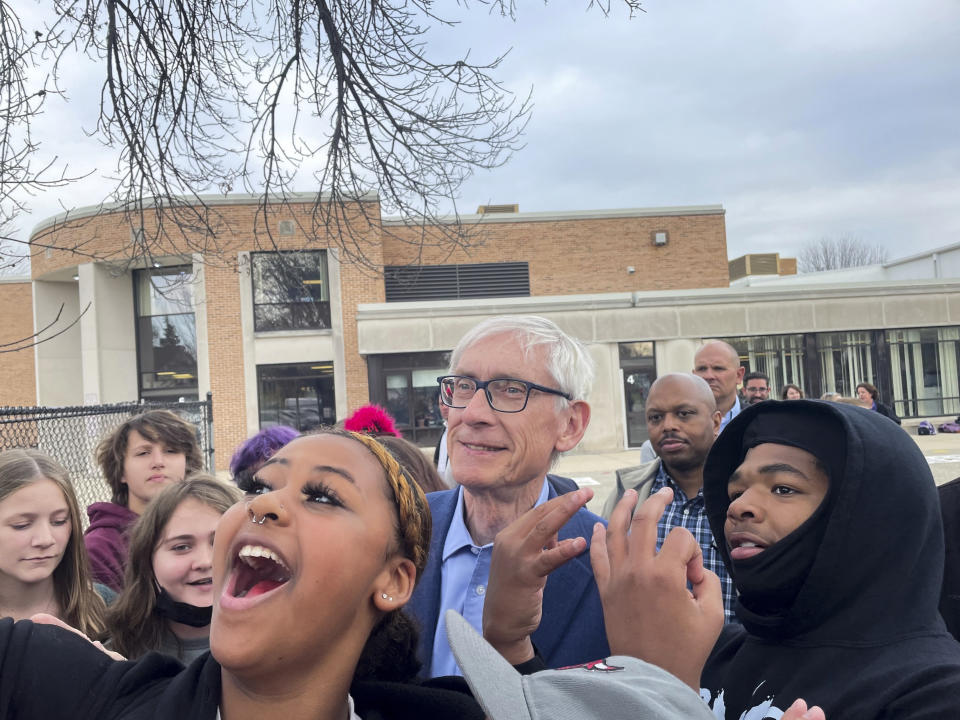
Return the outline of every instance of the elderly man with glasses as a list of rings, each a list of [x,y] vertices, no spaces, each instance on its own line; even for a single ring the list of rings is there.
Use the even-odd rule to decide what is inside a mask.
[[[582,344],[562,332],[554,323],[536,316],[493,317],[467,332],[452,353],[449,374],[438,378],[440,401],[448,406],[448,454],[458,489],[428,495],[433,517],[433,536],[428,564],[407,610],[417,618],[421,629],[419,653],[424,677],[462,674],[447,643],[443,616],[447,609],[456,610],[480,631],[495,536],[527,511],[577,486],[570,480],[547,474],[558,455],[577,446],[591,417],[587,399],[593,380],[593,363]],[[559,667],[591,661],[608,655],[600,601],[588,556],[580,553],[546,578],[541,623],[531,640],[549,667]],[[556,542],[591,537],[597,516],[581,507],[558,532]],[[586,542],[578,540],[574,548],[586,548]]]

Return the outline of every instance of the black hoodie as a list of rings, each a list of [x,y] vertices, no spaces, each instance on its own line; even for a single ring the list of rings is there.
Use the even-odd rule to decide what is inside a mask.
[[[904,431],[879,414],[845,404],[800,400],[784,402],[768,401],[747,408],[724,429],[709,454],[704,471],[705,508],[723,560],[737,585],[737,567],[731,561],[723,530],[729,502],[727,480],[744,458],[744,433],[753,422],[763,423],[769,412],[793,418],[846,440],[841,454],[843,471],[831,471],[829,493],[811,519],[763,553],[787,543],[810,542],[817,544],[793,555],[810,559],[809,571],[800,575],[797,592],[775,612],[765,614],[762,602],[737,601],[742,626],[727,625],[703,669],[701,695],[711,704],[717,717],[732,720],[776,719],[798,697],[823,708],[828,720],[891,718],[960,718],[960,646],[947,632],[937,610],[943,567],[943,537],[935,484],[922,452]],[[782,577],[790,578],[792,568],[784,568]]]

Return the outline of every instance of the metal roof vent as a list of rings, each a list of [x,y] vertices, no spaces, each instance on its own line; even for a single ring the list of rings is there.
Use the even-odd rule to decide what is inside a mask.
[[[519,213],[519,204],[499,204],[497,205],[482,205],[478,207],[477,214],[513,213]]]

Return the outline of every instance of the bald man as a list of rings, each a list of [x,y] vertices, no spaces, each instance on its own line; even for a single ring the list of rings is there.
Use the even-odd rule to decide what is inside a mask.
[[[703,552],[704,566],[716,573],[722,582],[726,621],[733,619],[734,588],[720,557],[713,548],[713,538],[704,510],[704,501],[702,492],[704,463],[720,427],[721,419],[711,387],[704,379],[692,374],[677,373],[661,376],[651,385],[646,406],[646,420],[651,443],[659,458],[639,466],[622,469],[617,472],[617,488],[605,504],[603,515],[608,518],[617,501],[628,487],[635,489],[640,496],[640,502],[663,487],[671,487],[675,496],[658,523],[657,549],[661,546],[672,528],[684,527],[696,537]]]
[[[737,389],[744,376],[745,368],[740,365],[738,352],[734,347],[724,341],[711,341],[701,346],[695,355],[695,359],[693,373],[707,382],[715,398],[717,409],[721,414],[721,431],[741,410]]]

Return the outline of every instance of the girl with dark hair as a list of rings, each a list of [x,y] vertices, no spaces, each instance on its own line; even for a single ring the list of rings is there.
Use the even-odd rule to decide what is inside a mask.
[[[793,384],[787,384],[782,388],[781,395],[781,400],[788,400],[805,399],[805,392],[797,385]]]
[[[259,717],[320,720],[479,719],[485,715],[469,695],[437,685],[413,684],[415,636],[402,612],[426,563],[432,520],[424,494],[377,441],[364,435],[325,433],[298,438],[276,453],[243,487],[247,498],[226,511],[217,528],[213,553],[213,612],[210,630],[210,652],[186,667],[154,652],[135,662],[116,662],[82,638],[58,627],[2,620],[0,626],[0,717],[88,720],[95,718],[228,720]]]
[[[154,650],[176,657],[187,664],[209,649],[209,628],[212,609],[212,552],[215,529],[222,515],[241,498],[240,492],[208,475],[197,474],[180,483],[168,486],[153,500],[131,529],[130,551],[124,587],[107,612],[109,646],[127,658],[134,659]]]
[[[901,421],[892,408],[879,402],[879,390],[873,385],[866,382],[862,382],[857,385],[856,390],[857,397],[863,406],[889,418],[899,425]]]
[[[19,620],[40,612],[54,615],[93,638],[99,638],[104,630],[104,602],[93,586],[82,540],[80,511],[67,471],[48,455],[34,449],[12,449],[0,453],[0,616]]]
[[[187,474],[199,471],[203,465],[195,427],[169,410],[152,410],[128,419],[102,441],[97,450],[97,460],[112,492],[111,501],[94,503],[87,510],[91,522],[84,536],[94,579],[119,592],[122,588],[128,548],[128,529],[156,495],[169,483],[182,481]]]

